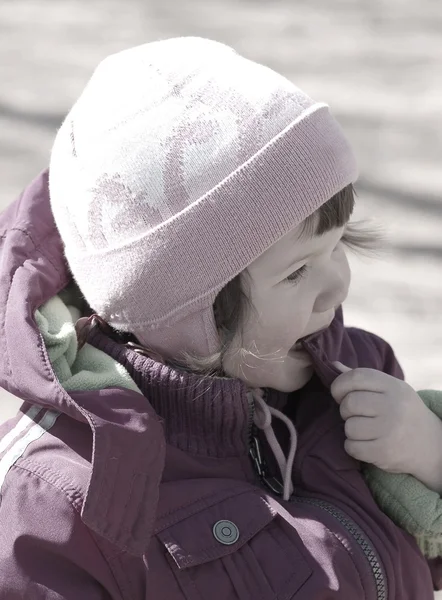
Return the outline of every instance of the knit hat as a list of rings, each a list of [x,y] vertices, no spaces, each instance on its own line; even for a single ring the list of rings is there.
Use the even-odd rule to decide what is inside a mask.
[[[242,57],[225,44],[198,38],[179,38],[142,45],[108,57],[100,64],[56,135],[50,162],[50,203],[72,273],[90,307],[117,330],[132,332],[141,343],[161,352],[164,357],[176,358],[183,349],[205,357],[220,347],[213,309],[214,300],[221,289],[267,249],[357,177],[355,159],[340,127],[325,104],[315,102],[289,81],[268,68]]]

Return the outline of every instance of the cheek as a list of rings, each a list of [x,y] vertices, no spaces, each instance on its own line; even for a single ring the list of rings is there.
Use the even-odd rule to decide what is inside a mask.
[[[307,276],[297,284],[290,287],[282,293],[274,307],[272,313],[275,323],[277,323],[282,331],[290,330],[299,330],[303,331],[306,323],[310,319],[317,294],[317,285]]]
[[[256,294],[252,292],[251,298],[254,309],[247,315],[245,324],[242,328],[242,346],[255,353],[266,353],[279,352],[279,356],[285,354],[305,332],[311,317],[316,294],[315,287],[306,278],[297,285],[282,286],[265,295]],[[237,336],[234,341],[235,348],[239,348],[240,341]]]
[[[343,269],[344,269],[344,279],[347,291],[347,294],[351,283],[351,277],[352,275],[350,265],[347,257],[345,254],[345,261]]]
[[[302,282],[295,294],[289,308],[289,313],[293,327],[297,330],[303,332],[307,324],[311,318],[318,293],[318,287],[312,277]]]
[[[341,304],[345,301],[348,295],[351,279],[351,271],[347,256],[343,251],[343,256],[339,263],[338,289],[337,294],[338,299],[336,303]]]
[[[314,301],[314,296],[309,290],[305,290],[300,286],[287,296],[272,313],[269,317],[269,326],[265,331],[263,330],[264,339],[267,338],[267,346],[270,339],[275,349],[280,348],[282,352],[287,352],[296,342],[299,338],[304,336],[306,329],[311,318]]]
[[[315,272],[315,284],[317,291],[313,305],[313,313],[324,313],[342,304],[347,297],[351,278],[351,273],[349,264],[345,252],[340,252],[337,258],[331,262]]]

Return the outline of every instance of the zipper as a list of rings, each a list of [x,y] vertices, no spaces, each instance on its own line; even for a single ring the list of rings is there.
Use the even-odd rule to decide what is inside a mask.
[[[361,550],[373,576],[376,590],[376,600],[387,600],[388,596],[388,592],[387,581],[384,569],[371,541],[362,529],[346,514],[331,503],[318,498],[292,495],[289,502],[302,503],[317,507],[325,511],[338,521],[353,538]],[[260,447],[256,426],[252,425],[249,431],[249,440],[250,444],[249,453],[253,463],[255,470],[263,484],[272,492],[278,496],[282,496],[283,492],[283,484],[275,477],[268,475],[268,469]],[[253,422],[253,412],[252,414],[252,424]]]
[[[252,392],[247,392],[247,396],[249,409],[248,418],[248,447],[250,452],[253,445],[253,440],[256,435],[256,426],[254,425],[255,403]]]
[[[249,405],[248,436],[249,448],[249,455],[253,463],[254,469],[262,483],[275,494],[279,496],[283,496],[283,484],[275,477],[268,475],[268,469],[263,456],[262,457],[261,449],[258,437],[258,429],[254,423],[255,403],[252,392],[248,392],[247,394]]]
[[[302,503],[318,507],[334,517],[351,535],[361,549],[369,565],[375,581],[377,600],[387,600],[388,596],[387,579],[379,558],[375,551],[372,543],[360,527],[349,517],[346,514],[331,503],[318,498],[299,496],[293,496],[290,500],[291,502]]]

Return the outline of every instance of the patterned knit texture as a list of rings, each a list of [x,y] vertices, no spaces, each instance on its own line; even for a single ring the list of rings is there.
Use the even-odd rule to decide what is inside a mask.
[[[51,204],[71,271],[91,308],[118,330],[133,332],[140,341],[172,359],[183,349],[204,356],[218,349],[219,343],[212,306],[218,292],[257,257],[357,177],[356,161],[341,129],[325,104],[315,102],[289,81],[268,68],[242,57],[225,44],[198,38],[179,38],[146,44],[110,56],[100,64],[59,130],[51,154],[50,173]]]
[[[363,474],[378,505],[396,524],[414,536],[422,552],[429,558],[442,557],[442,497],[410,474],[390,473],[382,470],[373,465],[366,464],[363,468]],[[418,392],[425,405],[442,420],[442,392],[434,390],[423,390]]]

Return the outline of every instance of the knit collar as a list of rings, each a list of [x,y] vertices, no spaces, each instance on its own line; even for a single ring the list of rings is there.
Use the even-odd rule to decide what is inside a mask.
[[[222,458],[247,454],[250,446],[250,439],[253,422],[254,401],[246,384],[239,379],[216,377],[204,377],[170,367],[113,340],[96,327],[89,335],[88,342],[112,357],[126,368],[140,390],[146,397],[157,414],[163,422],[167,443],[191,454]],[[287,402],[289,394],[265,388],[265,400],[272,406],[283,407]]]

